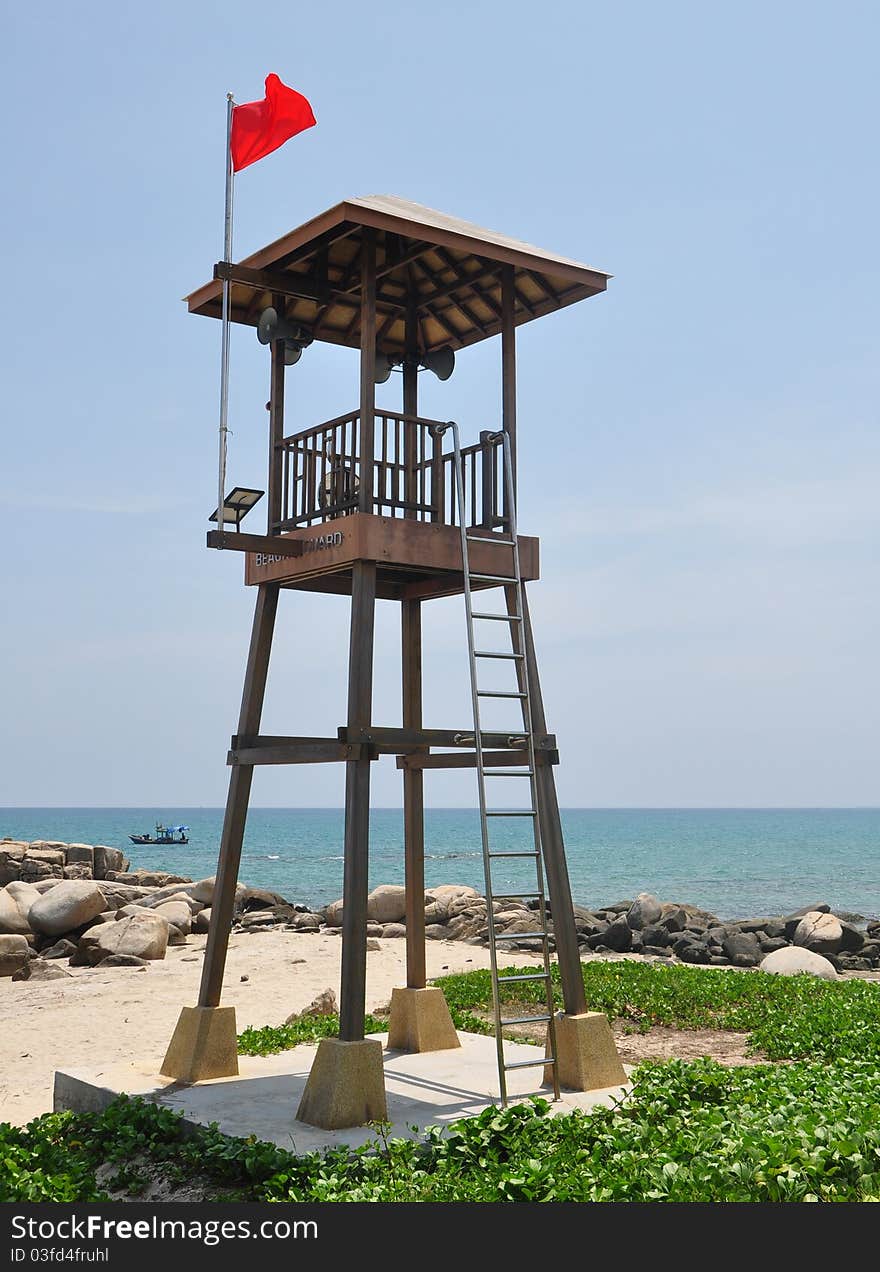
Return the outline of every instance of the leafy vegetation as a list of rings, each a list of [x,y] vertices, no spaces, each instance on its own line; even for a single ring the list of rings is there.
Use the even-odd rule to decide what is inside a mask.
[[[197,1178],[205,1198],[259,1201],[701,1201],[859,1201],[880,1199],[880,1086],[875,1062],[723,1068],[711,1061],[677,1062],[641,1066],[632,1097],[616,1108],[552,1117],[546,1100],[537,1100],[502,1111],[493,1108],[416,1141],[389,1139],[386,1127],[376,1127],[377,1140],[366,1148],[300,1156],[263,1141],[226,1138],[214,1126],[186,1134],[176,1113],[123,1096],[101,1114],[48,1114],[22,1129],[0,1125],[0,1201],[95,1201],[120,1188],[135,1196],[148,1178],[191,1184]]]
[[[337,1037],[339,1029],[339,1017],[335,1014],[322,1015],[309,1015],[298,1017],[288,1024],[245,1029],[238,1037],[238,1049],[240,1054],[263,1056],[278,1053],[304,1043],[312,1042],[327,1037]],[[365,1033],[383,1032],[387,1028],[387,1021],[368,1014],[365,1018]]]
[[[586,997],[590,1008],[627,1022],[634,1032],[644,1032],[656,1024],[690,1030],[706,1028],[749,1032],[751,1049],[775,1060],[880,1058],[880,985],[865,980],[823,981],[809,976],[783,977],[729,969],[706,969],[683,965],[655,965],[633,961],[609,962],[597,961],[583,964]],[[442,987],[457,1027],[491,1032],[491,1025],[477,1014],[491,1011],[492,996],[490,972],[481,970],[442,978],[435,983]],[[516,999],[507,998],[507,1006],[531,1007],[542,1001],[543,987],[540,982],[520,982]],[[562,1006],[558,972],[554,967],[556,1000]],[[525,972],[529,968],[509,968],[505,972]]]

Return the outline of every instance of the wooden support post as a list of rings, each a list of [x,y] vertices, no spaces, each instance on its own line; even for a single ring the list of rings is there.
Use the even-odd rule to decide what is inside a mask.
[[[423,772],[417,769],[404,769],[404,829],[406,908],[407,988],[424,988],[426,984],[424,878],[424,805]],[[411,728],[422,729],[422,669],[421,602],[417,600],[404,600],[401,605],[402,624],[403,700],[403,726]]]
[[[366,957],[366,939],[369,850],[370,759],[347,761],[346,770],[342,954],[339,1038],[344,1041],[360,1041],[364,1036]],[[376,562],[358,561],[353,566],[351,622],[349,660],[348,726],[369,727],[371,717],[376,576]]]
[[[516,377],[515,313],[516,305],[515,276],[514,265],[505,265],[501,271],[502,316],[502,427],[509,439],[514,498],[517,492],[517,457],[516,412],[517,408]],[[504,478],[502,473],[502,488],[504,483]]]
[[[408,305],[405,332],[406,355],[403,366],[403,412],[405,416],[418,416],[418,314],[413,296]],[[404,422],[404,499],[409,505],[418,502],[418,476],[416,468],[418,461],[418,425],[411,422]],[[404,519],[415,519],[418,513],[413,509],[409,508],[404,511]]]
[[[364,228],[363,232],[361,265],[360,364],[360,459],[358,507],[360,512],[373,513],[375,428],[376,303],[376,243],[375,230]]]
[[[219,1005],[235,898],[236,887],[253,771],[253,765],[239,765],[231,771],[207,945],[204,959],[198,1003],[199,1007],[212,1008]],[[250,735],[259,733],[280,585],[269,583],[260,585],[258,589],[237,733]]]
[[[276,339],[271,344],[270,397],[269,402],[270,424],[269,431],[267,535],[277,535],[279,524],[283,519],[282,460],[281,444],[284,436],[285,341]],[[283,297],[273,296],[273,304],[282,316],[284,312]]]
[[[562,985],[564,1008],[567,1015],[577,1015],[586,1012],[586,1001],[561,822],[552,765],[547,764],[536,765],[535,780],[542,852],[551,906],[553,930]],[[536,734],[546,734],[546,721],[525,585],[522,584],[522,623],[510,623],[514,652],[524,652],[532,720],[523,722]],[[515,588],[505,588],[508,613],[516,614],[517,596]],[[525,680],[522,661],[517,661],[517,676],[522,692]]]

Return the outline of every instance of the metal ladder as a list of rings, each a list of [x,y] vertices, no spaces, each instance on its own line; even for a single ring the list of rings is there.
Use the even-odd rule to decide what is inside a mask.
[[[477,773],[499,1084],[502,1108],[507,1106],[507,1072],[540,1065],[551,1067],[555,1100],[560,1098],[550,949],[535,778],[536,761],[523,627],[523,598],[509,438],[504,432],[488,436],[489,443],[502,445],[509,539],[467,529],[464,486],[458,425],[449,423],[453,438],[456,493],[460,530]],[[492,863],[500,858],[532,860],[536,883],[533,891],[499,893],[505,898],[537,901],[540,930],[532,933],[497,933],[495,927]],[[484,759],[481,717],[482,699],[518,699],[522,708],[524,730],[509,737],[508,744],[524,747],[524,767],[487,768]],[[502,1032],[507,1025],[545,1023],[547,1027],[547,1055],[535,1060],[506,1062]],[[514,940],[540,940],[544,966],[541,972],[499,976],[498,968],[498,946]],[[541,1014],[507,1017],[503,1016],[502,988],[513,983],[544,981],[545,1011]],[[509,576],[477,574],[470,570],[469,551],[470,543],[500,543],[512,549],[513,573]],[[513,851],[496,851],[491,845],[490,818],[521,818],[531,823],[530,848]],[[527,809],[488,808],[486,781],[502,778],[528,779],[530,796]],[[471,581],[515,588],[515,613],[474,612]],[[517,690],[481,689],[478,674],[479,660],[507,660],[517,669]],[[511,650],[475,648],[474,621],[506,622],[510,640]]]

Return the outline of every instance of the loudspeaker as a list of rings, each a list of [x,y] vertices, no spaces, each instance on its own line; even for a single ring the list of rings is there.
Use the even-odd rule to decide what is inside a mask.
[[[313,338],[309,332],[295,323],[279,317],[275,308],[270,306],[263,310],[259,318],[257,329],[257,336],[260,344],[267,345],[277,340],[283,340],[285,344],[284,360],[286,365],[294,365],[299,359],[304,347],[311,343]]]
[[[448,346],[443,346],[435,351],[425,354],[422,360],[422,364],[426,369],[430,370],[442,381],[448,380],[454,371],[455,357],[453,349]]]
[[[393,368],[395,364],[394,360],[388,355],[376,353],[374,380],[376,384],[386,383],[390,376]]]

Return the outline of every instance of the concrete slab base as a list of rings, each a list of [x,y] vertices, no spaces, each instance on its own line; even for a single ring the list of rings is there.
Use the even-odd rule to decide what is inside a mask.
[[[297,1120],[326,1130],[336,1130],[362,1126],[372,1121],[386,1121],[387,1113],[381,1042],[371,1038],[355,1041],[344,1041],[337,1038],[325,1038],[320,1041],[296,1115]]]
[[[626,1083],[627,1078],[607,1018],[603,1013],[588,1012],[574,1016],[557,1013],[556,1018],[557,1057],[560,1087],[570,1091],[588,1092]],[[552,1071],[549,1067],[545,1069],[545,1081],[552,1082]]]
[[[412,1053],[430,1052],[461,1047],[443,991],[438,987],[420,988],[393,988],[389,1022],[388,1047]]]
[[[183,1007],[161,1068],[163,1076],[187,1083],[238,1075],[239,1069],[235,1011],[234,1007]]]
[[[217,1123],[224,1134],[270,1141],[296,1154],[343,1146],[356,1147],[376,1140],[375,1130],[367,1126],[336,1130],[318,1128],[295,1119],[316,1054],[314,1044],[303,1044],[289,1051],[266,1057],[239,1056],[240,1075],[188,1085],[168,1081],[147,1065],[96,1065],[89,1069],[55,1073],[55,1109],[100,1111],[122,1092],[147,1098],[181,1113],[190,1125]],[[388,1121],[392,1124],[392,1136],[418,1138],[428,1126],[443,1126],[498,1103],[498,1079],[494,1038],[460,1033],[461,1048],[424,1053],[382,1052]],[[564,1092],[561,1100],[551,1106],[555,1114],[609,1105],[626,1094],[628,1086],[619,1085],[584,1093]],[[541,1067],[508,1072],[509,1096],[511,1103],[537,1095],[551,1099],[552,1089],[541,1085]],[[504,1044],[508,1061],[534,1059],[536,1047],[514,1042]],[[374,1035],[374,1040],[384,1045],[385,1035]]]

